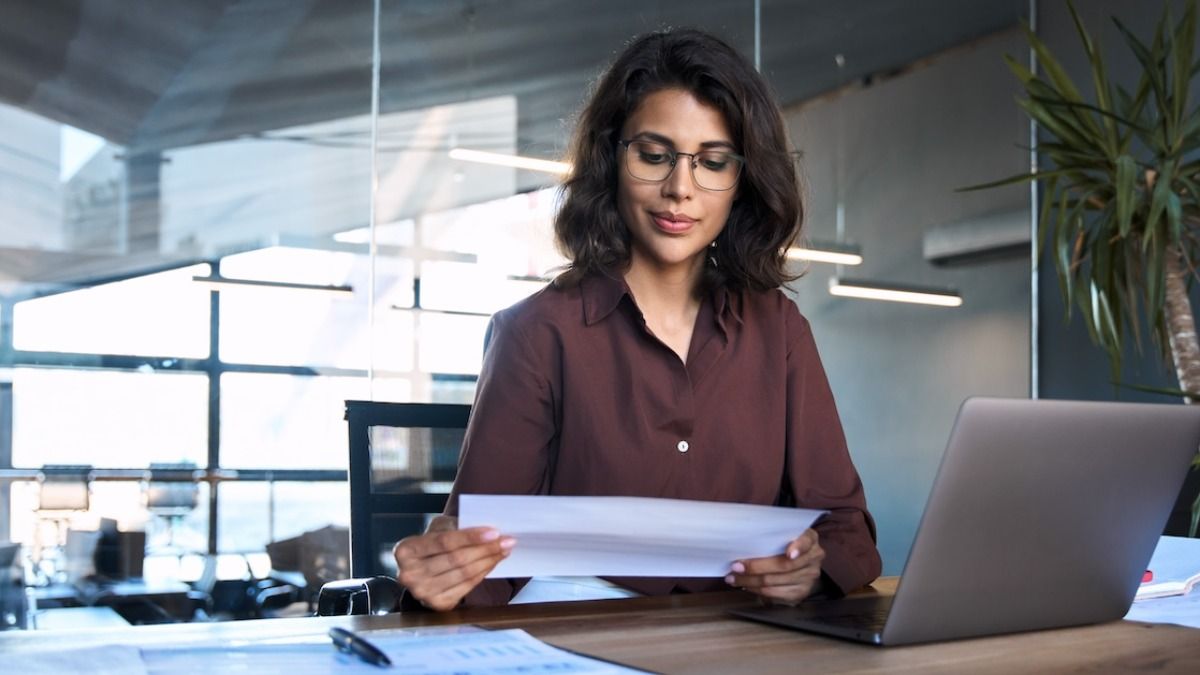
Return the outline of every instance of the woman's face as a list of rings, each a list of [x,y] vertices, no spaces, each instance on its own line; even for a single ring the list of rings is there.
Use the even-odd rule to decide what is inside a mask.
[[[663,162],[665,157],[654,155],[634,156],[640,151],[654,146],[636,144],[629,149],[618,145],[618,211],[632,235],[631,266],[646,266],[659,271],[680,270],[697,274],[704,265],[706,249],[724,229],[738,188],[711,190],[699,187],[693,179],[692,155],[679,156],[675,167],[664,181],[656,182],[636,178],[629,172],[629,163]],[[682,89],[665,89],[646,95],[621,130],[621,141],[648,141],[676,152],[695,153],[712,150],[737,153],[725,119],[721,112]]]

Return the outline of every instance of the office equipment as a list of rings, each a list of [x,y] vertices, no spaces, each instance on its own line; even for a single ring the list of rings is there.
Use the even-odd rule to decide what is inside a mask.
[[[470,405],[346,401],[345,415],[349,433],[349,471],[351,502],[350,555],[351,573],[355,578],[395,573],[391,550],[395,542],[407,535],[424,532],[427,514],[441,513],[457,468],[458,457],[470,412]]]
[[[323,666],[315,661],[343,659],[336,672],[382,672],[375,668],[336,654],[324,633],[334,625],[362,632],[383,649],[379,631],[469,630],[471,624],[496,630],[516,627],[555,647],[649,671],[668,673],[752,673],[759,675],[805,672],[943,673],[1082,672],[1197,672],[1200,666],[1200,641],[1195,630],[1169,625],[1153,626],[1127,621],[942,644],[919,645],[901,649],[880,650],[733,618],[728,611],[758,605],[756,597],[737,591],[635,598],[626,600],[510,606],[461,610],[445,613],[413,612],[383,616],[329,617],[187,624],[76,633],[16,631],[0,632],[0,647],[5,667],[19,673],[27,654],[38,649],[61,649],[64,640],[81,649],[102,645],[139,647],[164,655],[168,649],[208,644],[293,643],[307,634],[313,650],[309,670]],[[863,594],[891,595],[896,579],[881,579]],[[179,672],[196,672],[198,667],[181,652]],[[306,664],[302,663],[288,675],[300,675]]]
[[[140,530],[130,531],[119,530],[117,519],[101,518],[99,528],[100,536],[95,555],[95,567],[97,575],[110,579],[142,578],[146,549],[146,533]]]
[[[796,607],[765,607],[737,611],[739,617],[881,645],[907,644],[1111,621],[1122,617],[1128,610],[1200,440],[1200,410],[1191,406],[979,398],[966,401],[960,410],[894,599],[858,598],[806,602]]]
[[[50,541],[46,541],[44,528],[39,525],[35,530],[32,556],[35,583],[48,583],[64,580],[67,534],[72,517],[79,513],[88,511],[90,507],[90,476],[92,467],[88,465],[45,465],[39,475],[39,487],[37,512],[39,520],[50,525],[51,536]]]
[[[346,629],[339,627],[334,627],[329,629],[329,635],[337,649],[344,652],[353,654],[369,664],[384,667],[391,667],[392,663],[385,653],[366,639]]]
[[[175,537],[177,527],[199,504],[199,482],[195,480],[190,481],[161,479],[167,474],[193,474],[198,468],[194,462],[164,463],[151,462],[149,469],[149,478],[143,485],[143,497],[146,508],[149,513],[163,520],[166,524],[165,541],[156,542],[156,553],[172,553],[177,555],[188,552],[176,547]]]

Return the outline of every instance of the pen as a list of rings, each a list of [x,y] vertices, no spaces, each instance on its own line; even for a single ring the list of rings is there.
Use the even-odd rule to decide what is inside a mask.
[[[349,630],[338,627],[334,627],[329,630],[329,635],[338,651],[353,654],[370,664],[382,667],[391,667],[391,661],[382,651],[365,639]]]

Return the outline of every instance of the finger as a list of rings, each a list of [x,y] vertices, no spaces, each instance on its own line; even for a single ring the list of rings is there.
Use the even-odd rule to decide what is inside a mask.
[[[452,609],[471,590],[476,587],[497,564],[509,555],[511,548],[505,548],[497,555],[475,561],[465,566],[454,569],[440,575],[423,577],[414,586],[409,588],[410,593],[429,608],[439,610]]]
[[[427,530],[427,533],[449,531],[458,529],[458,518],[454,516],[437,515],[433,518]]]
[[[503,537],[499,540],[480,545],[463,547],[458,549],[412,562],[422,569],[428,576],[434,576],[449,573],[454,571],[472,568],[480,562],[493,558],[502,559],[515,544],[516,540],[511,537]]]
[[[809,550],[819,545],[819,536],[815,530],[807,529],[801,536],[789,543],[783,554],[790,559],[795,559]]]
[[[515,544],[513,537],[503,537],[499,540],[480,545],[469,546],[422,558],[406,557],[400,551],[396,557],[398,569],[397,580],[404,586],[411,588],[424,583],[433,578],[459,570],[471,570],[482,561],[502,559]]]
[[[729,575],[726,579],[731,585],[748,590],[764,589],[774,587],[783,587],[810,582],[820,577],[820,566],[812,566],[798,570],[782,573],[758,575]]]
[[[394,549],[397,557],[403,556],[409,558],[424,558],[441,554],[461,547],[483,544],[496,541],[500,538],[500,533],[493,528],[485,527],[479,527],[460,530],[450,530],[423,534],[405,538],[398,543]]]
[[[768,559],[747,560],[745,565],[740,565],[744,569],[742,573],[731,572],[726,578],[726,582],[737,587],[750,589],[774,585],[787,585],[808,577],[819,576],[824,556],[823,549],[811,550],[795,560],[789,560],[781,555]],[[732,569],[737,569],[739,565],[735,564]]]
[[[814,584],[810,583],[808,584],[799,584],[788,586],[773,587],[761,589],[754,592],[761,597],[769,599],[773,602],[785,604],[797,604],[812,594]]]
[[[477,573],[450,586],[432,596],[426,605],[434,609],[451,609],[457,606],[461,599],[482,582],[497,563],[508,555],[506,554],[492,564],[482,569],[477,570]]]
[[[737,575],[741,574],[756,575],[761,574],[784,573],[820,564],[825,559],[825,552],[820,546],[814,546],[801,553],[796,557],[788,557],[787,553],[774,556],[736,561],[731,567],[731,573]]]

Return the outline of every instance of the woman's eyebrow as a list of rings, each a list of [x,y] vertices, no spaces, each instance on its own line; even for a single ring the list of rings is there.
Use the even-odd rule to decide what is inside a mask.
[[[673,148],[677,147],[673,140],[666,136],[650,131],[642,131],[633,135],[630,139],[639,139],[653,141]],[[714,140],[700,143],[700,149],[723,148],[733,150],[735,145],[732,142],[724,140]]]

